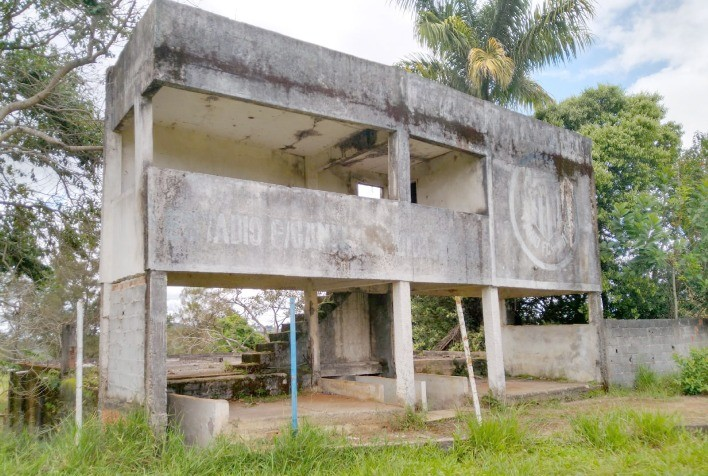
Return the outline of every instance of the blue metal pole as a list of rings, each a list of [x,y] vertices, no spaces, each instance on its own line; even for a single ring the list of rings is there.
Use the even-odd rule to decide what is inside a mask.
[[[297,413],[297,363],[296,340],[295,298],[291,296],[290,301],[290,350],[291,384],[291,395],[292,429],[294,434],[296,434],[298,430]]]

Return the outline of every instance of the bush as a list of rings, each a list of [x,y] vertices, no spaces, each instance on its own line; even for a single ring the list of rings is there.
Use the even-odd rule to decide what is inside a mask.
[[[678,355],[673,356],[678,365],[680,370],[679,381],[682,392],[686,395],[695,395],[708,394],[708,347],[696,349],[691,349],[688,357],[682,357]]]

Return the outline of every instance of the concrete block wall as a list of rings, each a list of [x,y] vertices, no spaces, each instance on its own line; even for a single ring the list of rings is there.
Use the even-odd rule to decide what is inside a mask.
[[[633,386],[639,364],[644,365],[658,374],[665,374],[677,371],[677,367],[673,358],[673,354],[688,355],[690,348],[708,347],[708,324],[705,319],[648,319],[644,320],[605,320],[605,348],[607,359],[608,380],[611,385]]]
[[[126,402],[144,403],[145,393],[145,331],[146,315],[145,306],[147,285],[144,277],[124,281],[113,285],[110,294],[110,312],[108,320],[108,330],[110,334],[109,345],[106,358],[107,372],[110,377],[107,379],[106,398],[107,402],[114,400]]]

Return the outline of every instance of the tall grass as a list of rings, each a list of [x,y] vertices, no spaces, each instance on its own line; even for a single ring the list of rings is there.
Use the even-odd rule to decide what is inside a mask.
[[[457,445],[466,450],[470,450],[474,452],[484,451],[491,452],[511,451],[518,450],[524,441],[528,440],[528,434],[520,425],[513,411],[506,411],[493,414],[479,422],[471,415],[467,416],[466,424],[467,434],[458,435]]]
[[[265,443],[246,445],[221,438],[207,448],[191,448],[184,445],[181,436],[171,431],[160,437],[151,432],[144,416],[137,414],[103,428],[95,418],[87,421],[76,444],[74,427],[70,424],[63,425],[54,434],[43,437],[28,434],[0,433],[0,474],[17,475],[58,474],[104,475],[125,474],[196,475],[275,475],[290,474],[299,475],[342,474],[351,475],[488,474],[708,474],[708,441],[705,435],[691,434],[676,429],[670,417],[628,412],[609,416],[590,416],[601,423],[586,423],[578,427],[605,428],[616,424],[625,436],[620,443],[605,444],[607,437],[598,436],[599,444],[588,444],[588,440],[577,436],[586,432],[540,436],[520,426],[513,411],[490,415],[481,425],[472,419],[467,424],[453,451],[445,451],[434,445],[408,446],[353,447],[336,435],[305,425],[297,435],[285,434]]]
[[[601,450],[609,450],[613,451],[630,449],[638,444],[644,444],[655,447],[676,442],[683,432],[680,428],[678,419],[676,415],[628,410],[616,410],[602,415],[581,415],[572,420],[572,424],[574,431],[581,441]]]

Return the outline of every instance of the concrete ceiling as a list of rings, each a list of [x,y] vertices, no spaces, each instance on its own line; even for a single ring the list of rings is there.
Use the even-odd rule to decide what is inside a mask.
[[[209,135],[231,138],[235,141],[273,150],[282,150],[298,156],[313,156],[335,148],[335,154],[328,166],[338,166],[381,173],[387,173],[387,131],[373,131],[365,126],[332,120],[237,100],[167,87],[162,87],[153,98],[154,122],[159,126],[182,128]],[[411,155],[413,163],[423,160],[428,160],[449,152],[447,148],[411,139]],[[351,146],[352,137],[373,132],[373,138],[365,148]]]

